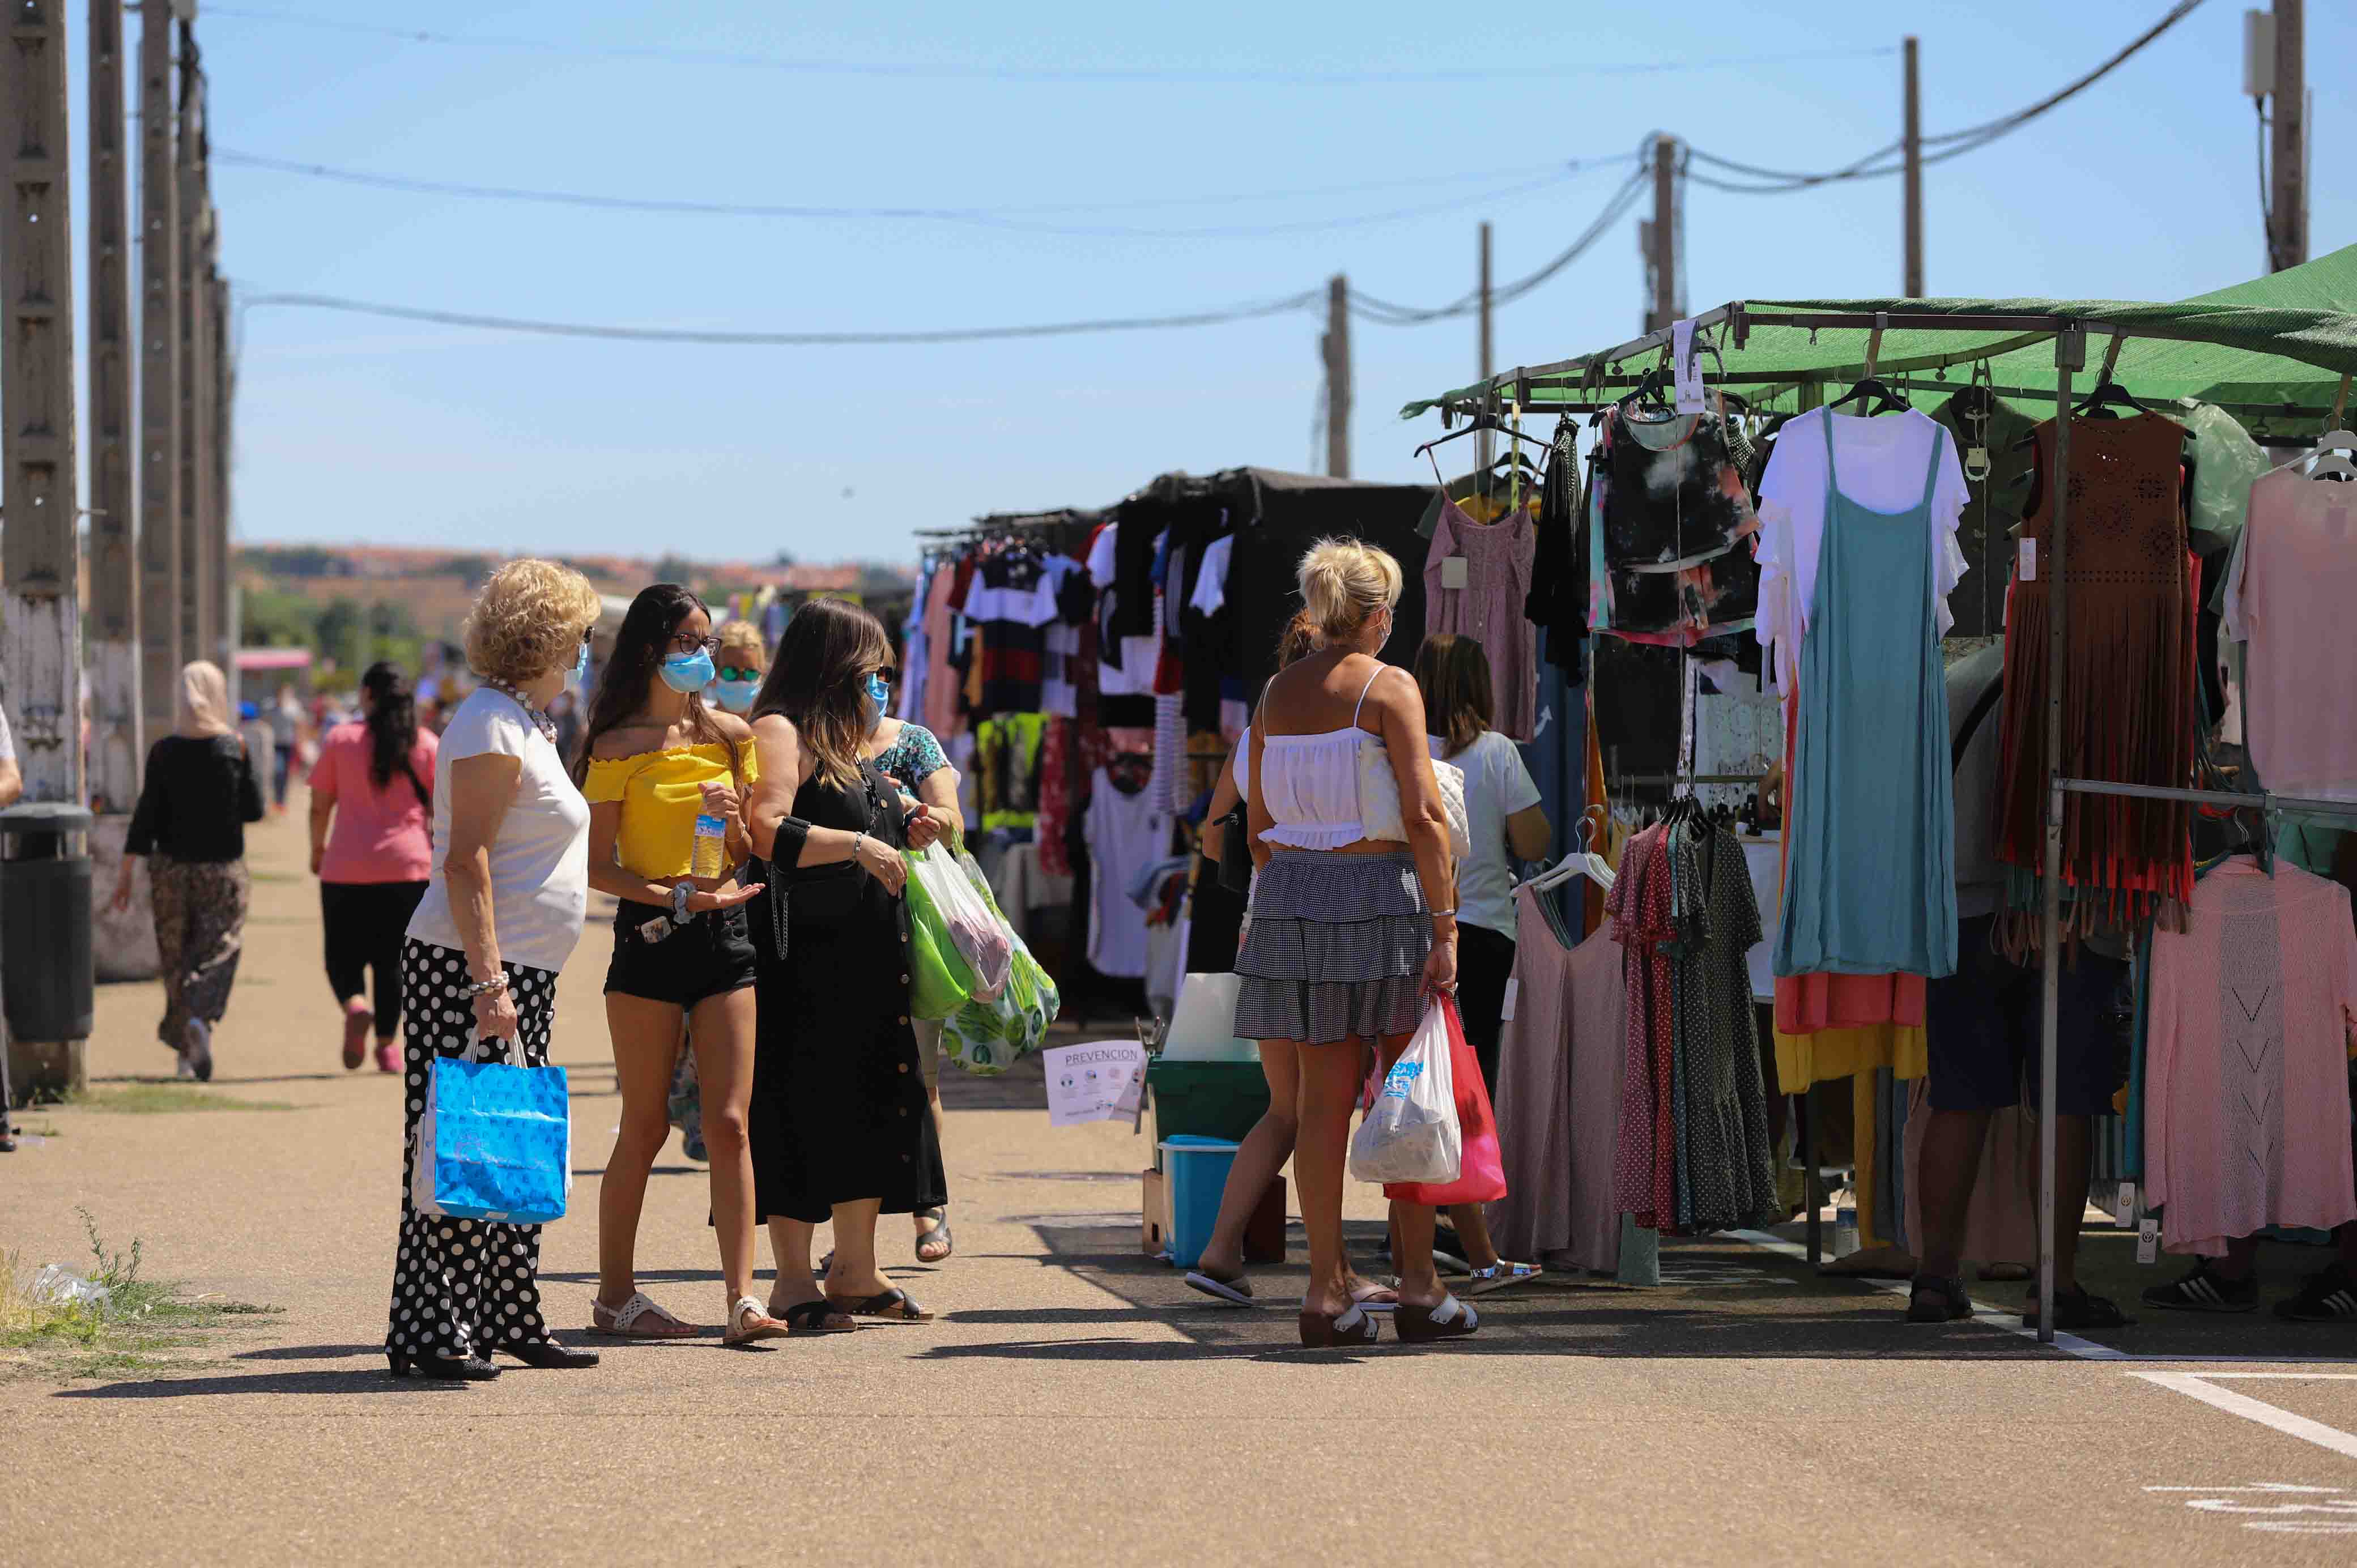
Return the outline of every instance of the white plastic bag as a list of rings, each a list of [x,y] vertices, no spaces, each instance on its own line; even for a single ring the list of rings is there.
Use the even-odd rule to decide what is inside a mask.
[[[1007,985],[1013,961],[1013,946],[1008,932],[961,866],[952,849],[939,839],[922,852],[906,852],[912,875],[920,879],[951,940],[976,978],[971,999],[985,1002],[996,1000]]]
[[[1444,1016],[1437,1005],[1427,1005],[1422,1021],[1405,1051],[1384,1077],[1351,1144],[1349,1168],[1362,1182],[1444,1184],[1457,1180],[1461,1166],[1461,1132],[1456,1110],[1451,1050]]]

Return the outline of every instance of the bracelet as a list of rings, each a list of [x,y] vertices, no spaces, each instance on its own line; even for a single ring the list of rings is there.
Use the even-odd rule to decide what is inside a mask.
[[[504,971],[489,980],[472,983],[463,989],[461,994],[469,1000],[490,993],[506,991],[510,983],[509,975]]]
[[[863,832],[856,833],[851,857],[852,861],[856,864],[858,860],[861,847],[864,843],[866,834]]]

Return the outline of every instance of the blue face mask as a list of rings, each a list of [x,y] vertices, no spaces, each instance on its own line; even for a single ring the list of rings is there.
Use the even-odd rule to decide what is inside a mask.
[[[867,677],[863,689],[870,709],[867,729],[871,734],[881,725],[889,705],[890,687],[880,672],[873,672]]]
[[[749,712],[762,683],[757,680],[722,680],[715,682],[713,690],[717,704],[727,712],[742,714]]]
[[[700,692],[715,680],[715,665],[710,653],[700,650],[694,654],[667,656],[660,665],[660,676],[672,690],[683,694]]]
[[[565,684],[568,688],[577,687],[586,680],[590,665],[590,645],[586,638],[579,647],[575,665],[566,672]]]

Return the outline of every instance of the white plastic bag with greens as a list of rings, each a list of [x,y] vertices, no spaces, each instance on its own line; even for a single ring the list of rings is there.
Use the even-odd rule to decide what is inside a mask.
[[[1007,929],[982,897],[959,863],[954,849],[939,839],[924,850],[905,852],[915,890],[911,902],[914,915],[937,921],[937,934],[945,936],[974,976],[970,999],[985,1002],[996,999],[1007,986],[1013,961],[1013,943]]]
[[[1383,1079],[1350,1149],[1350,1170],[1356,1178],[1370,1183],[1448,1183],[1457,1180],[1461,1167],[1461,1131],[1457,1114],[1450,1045],[1442,1009],[1427,1004],[1422,1021],[1404,1052]]]

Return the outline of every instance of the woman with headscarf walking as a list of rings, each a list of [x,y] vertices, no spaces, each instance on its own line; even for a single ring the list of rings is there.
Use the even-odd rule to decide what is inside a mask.
[[[149,753],[112,900],[117,911],[130,907],[136,860],[148,860],[154,919],[167,1003],[157,1036],[178,1056],[178,1077],[209,1081],[213,1070],[213,1030],[224,1015],[242,950],[251,886],[244,862],[244,824],[261,820],[265,812],[261,782],[244,746],[232,729],[225,677],[218,666],[201,660],[184,665],[179,682],[174,733],[157,739]]]

